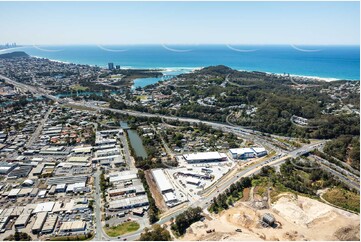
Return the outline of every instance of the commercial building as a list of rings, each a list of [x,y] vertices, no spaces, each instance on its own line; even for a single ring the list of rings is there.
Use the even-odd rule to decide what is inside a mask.
[[[54,214],[49,214],[47,217],[47,218],[41,230],[41,231],[43,234],[46,233],[52,233],[54,229],[58,219],[58,215]]]
[[[255,147],[251,148],[253,149],[257,157],[261,157],[267,155],[267,150],[265,148],[261,147]]]
[[[162,169],[154,169],[150,172],[152,172],[152,175],[155,180],[157,185],[159,189],[162,194],[169,192],[173,192],[174,190],[173,186],[172,185],[168,179],[166,177]]]
[[[198,186],[200,185],[200,180],[192,177],[187,177],[186,179],[186,183]]]
[[[90,156],[74,156],[69,158],[68,157],[68,162],[84,163],[86,163],[90,161]]]
[[[37,205],[33,211],[34,214],[45,212],[51,212],[54,206],[55,202],[45,202],[43,203],[37,204]]]
[[[38,165],[37,164],[36,168],[33,169],[33,173],[31,173],[35,176],[37,176],[41,175],[42,172],[44,168],[44,164],[43,163]]]
[[[260,147],[255,147],[251,148],[242,148],[230,149],[229,152],[233,159],[246,159],[250,158],[261,157],[267,155],[267,151],[264,148]]]
[[[19,166],[12,170],[8,175],[8,179],[16,179],[26,177],[28,176],[30,172],[33,168],[32,166]]]
[[[58,184],[57,186],[56,184],[55,192],[59,193],[67,191],[66,190],[66,184]]]
[[[110,183],[119,182],[124,182],[131,181],[138,178],[137,172],[138,173],[137,169],[132,169],[130,170],[118,172],[115,172],[108,174]]]
[[[176,196],[174,192],[166,192],[168,193],[164,193],[163,195],[165,203],[169,206],[172,206],[172,203],[174,203],[178,202],[178,198]]]
[[[93,147],[91,146],[87,146],[89,147],[74,147],[76,148],[72,149],[72,153],[77,154],[91,154],[91,153],[93,149]]]
[[[145,195],[141,195],[143,196],[138,196],[121,199],[109,202],[109,210],[114,211],[128,209],[149,205],[148,197]]]
[[[69,184],[66,189],[66,193],[77,193],[90,192],[90,188],[88,187],[86,187],[86,183],[85,182],[81,182],[79,183]]]
[[[0,173],[1,175],[5,175],[12,171],[17,165],[13,163],[4,162],[0,162]]]
[[[10,191],[8,195],[9,198],[16,198],[17,197],[19,192],[20,192],[21,189],[17,188],[15,188],[11,190]]]
[[[108,193],[110,197],[118,196],[128,194],[135,193],[137,195],[141,195],[145,194],[145,190],[143,186],[144,185],[135,185],[137,186],[132,186],[121,188],[109,190]]]
[[[86,223],[83,221],[73,221],[69,222],[65,222],[61,225],[60,230],[60,232],[76,232],[85,231],[86,227]]]
[[[30,194],[30,197],[36,197],[38,195],[39,189],[40,188],[34,188]]]
[[[22,213],[16,220],[14,226],[17,228],[25,228],[27,225],[30,219],[32,213],[32,209],[24,209]]]
[[[33,189],[34,188],[22,188],[18,194],[17,196],[20,197],[25,197],[30,195]]]
[[[38,197],[41,198],[45,198],[47,193],[47,190],[40,190],[38,193]]]
[[[191,163],[201,163],[216,162],[220,162],[227,161],[227,157],[225,154],[221,154],[218,152],[200,152],[202,153],[187,154],[183,155],[183,159],[184,158],[186,162]]]
[[[34,223],[32,228],[32,232],[33,234],[37,234],[37,233],[41,232],[43,226],[46,220],[47,216],[47,212],[41,212],[36,214],[36,219]]]
[[[86,183],[88,178],[88,177],[84,175],[81,175],[77,176],[69,176],[55,177],[49,178],[48,183],[48,185],[68,184],[81,183]]]

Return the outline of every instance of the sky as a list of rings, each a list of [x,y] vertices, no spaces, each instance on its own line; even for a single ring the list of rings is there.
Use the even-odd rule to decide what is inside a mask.
[[[19,44],[50,45],[95,44],[108,45],[119,44],[262,44],[327,45],[359,45],[360,39],[360,2],[0,2],[0,44],[15,42]]]

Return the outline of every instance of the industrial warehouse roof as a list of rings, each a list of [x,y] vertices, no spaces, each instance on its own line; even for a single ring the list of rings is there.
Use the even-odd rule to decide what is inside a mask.
[[[113,172],[108,175],[109,177],[109,181],[112,182],[125,181],[130,180],[137,179],[137,169],[133,169],[129,170],[120,172]]]
[[[261,147],[252,147],[253,150],[257,153],[265,152],[267,150],[265,148]]]
[[[68,162],[88,162],[90,158],[89,156],[82,156],[80,157],[70,157],[68,160]]]
[[[33,168],[30,166],[20,166],[18,167],[17,167],[9,173],[8,177],[17,177],[15,178],[22,177],[26,177],[30,172]]]
[[[21,190],[18,194],[18,196],[24,196],[30,194],[32,192],[33,188],[25,188],[21,189]]]
[[[168,192],[164,194],[164,198],[166,203],[169,202],[176,200],[177,200],[177,198],[174,192]]]
[[[152,174],[154,179],[155,179],[158,186],[161,192],[165,191],[172,190],[174,189],[170,182],[169,181],[166,177],[162,169],[154,169],[153,171],[152,169]]]
[[[42,231],[43,233],[47,233],[52,232],[54,228],[58,218],[59,217],[55,214],[50,214],[47,218],[43,226]]]
[[[47,216],[47,212],[41,212],[37,214],[37,217],[34,224],[33,225],[32,230],[35,230],[40,231]]]
[[[138,185],[132,186],[130,186],[122,188],[113,189],[108,191],[109,194],[113,194],[125,192],[135,190],[133,191],[140,192],[144,192],[145,190],[142,184]]]
[[[77,153],[90,153],[93,147],[91,146],[87,147],[77,147],[72,150],[72,152]]]
[[[126,181],[134,179],[137,179],[137,174],[130,174],[121,176],[110,177],[109,180],[111,183],[114,182],[122,181]]]
[[[78,221],[65,222],[61,225],[60,230],[61,231],[70,231],[81,230],[85,228],[86,223],[83,221],[78,220]]]
[[[26,224],[29,220],[31,215],[32,209],[26,209],[28,210],[24,210],[22,214],[19,216],[15,222],[15,226],[19,226],[26,225]]]
[[[250,153],[254,153],[255,151],[251,148],[236,148],[234,149],[230,149],[229,151],[234,154],[241,154]]]
[[[199,179],[198,179],[191,177],[187,177],[186,180],[187,183],[198,184],[200,183]]]
[[[221,159],[223,158],[219,152],[200,152],[202,153],[186,154],[182,156],[187,160],[214,160]]]
[[[67,184],[73,184],[75,183],[86,182],[88,178],[89,177],[82,175],[79,176],[71,176],[57,177],[49,178],[48,183],[48,185]]]
[[[138,196],[121,199],[112,201],[109,202],[109,208],[112,209],[123,208],[128,206],[141,204],[148,203],[148,197],[145,195],[141,195],[143,196]]]
[[[46,203],[41,203],[37,205],[33,212],[34,213],[47,212],[51,212],[54,206],[55,202],[44,202]]]
[[[10,197],[17,196],[17,195],[20,191],[22,189],[15,188],[17,189],[13,189],[9,192],[8,196]]]

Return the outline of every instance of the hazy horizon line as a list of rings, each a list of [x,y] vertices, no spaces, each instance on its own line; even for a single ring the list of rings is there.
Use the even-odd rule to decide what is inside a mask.
[[[163,46],[161,45],[182,46],[213,46],[221,45],[248,46],[293,46],[291,45],[298,46],[356,46],[360,47],[360,43],[354,44],[297,44],[281,43],[275,44],[277,43],[271,44],[244,44],[238,43],[240,44],[234,43],[198,43],[200,44],[192,43],[139,43],[133,44],[129,43],[125,44],[118,44],[114,43],[110,44],[88,43],[60,44],[61,43],[53,44],[47,44],[43,43],[41,44],[18,44],[13,48],[17,47],[21,47],[42,46],[147,46],[158,45]],[[17,43],[15,42],[8,42],[10,43],[6,43],[0,44],[0,46],[3,46],[7,44]]]

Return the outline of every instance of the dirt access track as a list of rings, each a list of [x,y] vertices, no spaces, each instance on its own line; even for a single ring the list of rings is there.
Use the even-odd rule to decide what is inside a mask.
[[[159,190],[150,170],[148,170],[143,173],[145,173],[145,177],[149,186],[149,188],[153,198],[154,198],[155,202],[156,205],[161,212],[164,212],[168,210],[168,209],[167,205],[166,205],[162,195]]]

